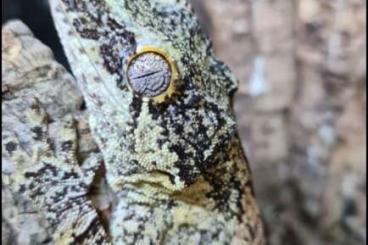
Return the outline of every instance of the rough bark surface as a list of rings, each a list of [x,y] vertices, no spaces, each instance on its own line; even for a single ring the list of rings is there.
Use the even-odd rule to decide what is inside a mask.
[[[35,38],[28,28],[21,21],[13,21],[2,27],[2,118],[2,137],[3,141],[2,148],[2,229],[3,233],[2,240],[3,244],[49,244],[51,235],[49,226],[45,218],[33,206],[30,202],[13,190],[11,176],[18,170],[11,160],[12,144],[5,141],[13,132],[22,143],[22,147],[28,149],[35,141],[28,135],[24,135],[25,129],[20,127],[18,121],[22,120],[20,116],[32,103],[31,98],[35,97],[39,98],[51,118],[59,118],[72,113],[76,115],[78,122],[80,150],[82,158],[97,148],[90,136],[83,111],[81,111],[82,99],[74,85],[74,80],[64,67],[55,61],[51,50]],[[23,164],[31,164],[31,157]]]
[[[236,73],[241,82],[235,105],[242,138],[252,165],[257,197],[261,201],[261,206],[268,228],[269,244],[365,244],[366,212],[366,126],[366,38],[365,34],[366,22],[366,2],[361,0],[339,0],[335,1],[315,0],[277,0],[248,1],[244,0],[217,0],[205,1],[195,0],[195,5],[206,22],[208,32],[212,37],[217,53]]]

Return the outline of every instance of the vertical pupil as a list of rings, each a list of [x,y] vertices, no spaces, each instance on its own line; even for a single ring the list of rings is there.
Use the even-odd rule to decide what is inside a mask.
[[[135,92],[141,95],[149,97],[154,97],[159,95],[164,92],[169,86],[171,79],[171,72],[170,67],[168,63],[163,56],[153,52],[148,52],[139,55],[134,58],[130,63],[128,69],[128,77],[130,85]]]

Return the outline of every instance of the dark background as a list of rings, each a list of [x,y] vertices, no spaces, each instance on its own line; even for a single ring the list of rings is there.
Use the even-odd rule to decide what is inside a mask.
[[[11,19],[20,19],[31,29],[35,36],[52,49],[54,53],[56,60],[58,61],[68,68],[67,60],[64,54],[55,29],[53,23],[50,11],[49,10],[48,2],[44,0],[2,0],[2,24]]]

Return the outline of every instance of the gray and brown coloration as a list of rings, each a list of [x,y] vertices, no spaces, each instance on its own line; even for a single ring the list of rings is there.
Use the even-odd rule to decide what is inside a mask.
[[[54,239],[58,242],[94,244],[108,243],[119,244],[264,244],[261,220],[252,191],[249,168],[238,138],[231,102],[237,83],[233,75],[223,63],[215,58],[209,41],[202,33],[197,20],[188,4],[180,0],[120,0],[52,0],[51,4],[56,26],[73,71],[88,108],[90,129],[101,153],[92,155],[82,164],[77,161],[73,124],[67,121],[60,132],[61,150],[53,154],[47,154],[52,147],[47,139],[48,119],[36,102],[31,109],[29,124],[33,124],[45,153],[36,166],[23,171],[20,189],[36,200],[56,229]],[[107,214],[89,196],[91,186],[104,176],[113,194]],[[163,59],[151,62],[154,57],[144,57],[143,63],[149,62],[147,70],[136,69],[129,72],[135,64],[133,57],[140,58],[139,51],[146,46],[154,47],[165,52]]]

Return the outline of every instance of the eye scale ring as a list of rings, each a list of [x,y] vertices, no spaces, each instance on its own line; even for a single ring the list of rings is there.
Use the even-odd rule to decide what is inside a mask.
[[[177,69],[175,63],[165,51],[159,48],[152,46],[143,46],[138,48],[136,54],[129,58],[128,61],[126,72],[130,88],[136,93],[144,97],[150,98],[159,103],[164,101],[166,97],[170,97],[173,93],[175,89],[175,84],[174,84],[178,77]]]

